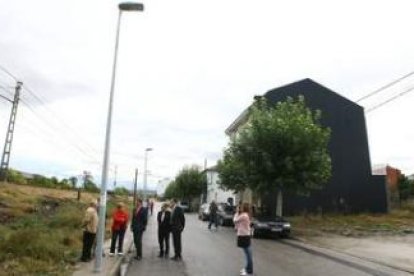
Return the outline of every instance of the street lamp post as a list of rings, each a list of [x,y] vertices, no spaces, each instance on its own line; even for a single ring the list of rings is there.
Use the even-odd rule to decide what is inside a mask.
[[[113,104],[116,73],[117,59],[119,40],[121,17],[123,11],[143,11],[144,7],[143,4],[139,3],[125,2],[118,5],[119,10],[117,24],[117,30],[116,35],[114,57],[113,62],[111,83],[110,92],[109,105],[108,109],[106,131],[104,155],[102,171],[102,178],[100,194],[99,217],[99,221],[97,237],[97,243],[95,253],[95,261],[94,272],[100,272],[102,268],[103,246],[105,230],[106,199],[107,185],[109,165],[110,145],[112,117]]]
[[[148,198],[147,197],[147,174],[148,176],[147,166],[148,160],[147,162],[148,156],[148,152],[154,150],[151,148],[146,148],[145,150],[144,167],[144,185],[143,189],[144,199]]]

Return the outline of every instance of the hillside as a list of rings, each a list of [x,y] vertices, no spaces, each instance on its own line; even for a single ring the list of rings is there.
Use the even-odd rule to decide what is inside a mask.
[[[99,194],[94,194],[83,192],[81,200],[77,202],[77,190],[63,190],[35,187],[5,183],[0,183],[0,275],[70,275],[73,266],[79,258],[82,245],[82,234],[81,223],[87,203],[97,198]],[[109,201],[108,208],[110,213],[114,203]]]

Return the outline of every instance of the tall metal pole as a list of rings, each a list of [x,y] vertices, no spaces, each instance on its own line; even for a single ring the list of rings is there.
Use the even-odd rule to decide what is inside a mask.
[[[144,181],[143,186],[143,195],[145,200],[147,197],[147,163],[148,151],[146,148],[145,152],[144,165],[144,174],[143,177],[144,175],[143,183]]]
[[[12,102],[12,108],[10,116],[9,121],[3,152],[1,161],[0,166],[0,181],[7,181],[7,176],[9,167],[9,163],[10,157],[13,138],[14,131],[18,105],[20,97],[20,91],[23,84],[22,82],[17,82],[15,90],[14,100]]]
[[[109,103],[107,120],[106,131],[105,146],[103,163],[102,174],[102,180],[100,194],[99,218],[99,222],[97,235],[96,239],[97,243],[96,247],[94,272],[100,272],[102,268],[103,247],[105,230],[105,216],[106,212],[107,190],[107,185],[109,165],[110,155],[110,148],[111,132],[112,116],[114,93],[115,82],[116,74],[117,56],[119,43],[120,25],[121,21],[122,10],[119,10],[117,25],[117,29],[116,36],[114,57],[113,61],[112,74]]]
[[[137,189],[138,173],[138,168],[136,168],[135,171],[134,185],[133,198],[133,208],[135,208],[137,200]]]

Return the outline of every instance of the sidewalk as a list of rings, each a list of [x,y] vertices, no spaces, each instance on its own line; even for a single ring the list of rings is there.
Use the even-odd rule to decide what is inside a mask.
[[[303,242],[314,245],[319,247],[326,248],[355,257],[372,262],[410,273],[414,273],[414,235],[400,236],[384,236],[357,238],[345,237],[333,235],[328,236],[302,238],[298,238]]]
[[[109,252],[111,240],[110,239],[105,241],[104,246],[105,257],[103,257],[102,269],[101,272],[94,272],[95,259],[93,259],[89,262],[85,263],[81,262],[76,265],[76,269],[72,276],[100,275],[107,275],[114,276],[120,274],[120,270],[121,264],[125,261],[125,257],[131,249],[133,244],[133,236],[129,226],[125,233],[124,242],[124,248],[125,256],[118,256],[109,257]]]

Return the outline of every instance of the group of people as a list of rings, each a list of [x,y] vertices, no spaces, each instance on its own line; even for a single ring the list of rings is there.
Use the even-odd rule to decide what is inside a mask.
[[[172,234],[174,250],[174,255],[171,259],[178,261],[182,259],[182,250],[181,235],[185,226],[185,218],[183,210],[177,205],[177,201],[174,199],[169,203],[163,203],[161,209],[157,215],[158,231],[159,253],[159,258],[168,258],[170,250],[170,237]],[[240,276],[253,275],[253,265],[251,243],[251,211],[248,203],[240,203],[233,218],[234,224],[237,231],[237,246],[242,249],[246,260],[246,265],[240,272]],[[148,213],[152,214],[153,204],[144,208],[142,199],[138,199],[132,213],[131,225],[136,253],[135,259],[142,260],[142,238],[147,226],[148,217]],[[93,201],[89,205],[85,213],[83,221],[83,247],[81,261],[89,261],[91,258],[91,253],[95,238],[98,226],[98,210],[97,202]],[[123,256],[123,242],[130,218],[128,213],[123,203],[118,203],[117,207],[112,216],[112,224],[111,228],[112,234],[111,244],[109,256],[114,256],[117,241],[118,241],[117,254]],[[209,230],[214,222],[217,229],[217,217],[216,219],[217,205],[213,201],[210,207],[210,217]]]
[[[164,203],[157,215],[158,229],[158,238],[160,249],[159,257],[169,257],[170,234],[172,235],[175,255],[171,258],[178,261],[182,259],[182,255],[181,234],[185,226],[185,218],[183,210],[177,205],[177,201],[174,199],[169,203]],[[137,199],[136,205],[133,209],[131,217],[131,229],[136,250],[136,254],[135,259],[142,260],[142,238],[146,228],[149,214],[152,215],[154,206],[154,201],[147,201],[144,207],[142,199]],[[91,201],[87,209],[83,221],[83,245],[81,261],[86,262],[90,261],[92,257],[92,248],[94,244],[98,226],[98,206],[96,201]],[[112,235],[109,256],[114,256],[116,247],[118,256],[123,256],[123,245],[125,233],[127,229],[130,218],[124,204],[120,202],[116,208],[112,215],[112,222],[111,231]]]
[[[164,203],[157,215],[158,229],[158,238],[160,250],[159,257],[169,257],[169,238],[171,233],[173,238],[174,252],[173,260],[181,260],[182,258],[181,234],[185,226],[185,217],[182,209],[177,205],[177,201],[174,199],[169,203]],[[142,259],[142,241],[143,235],[146,229],[148,213],[151,212],[151,205],[145,208],[141,199],[138,199],[132,214],[131,227],[133,234],[134,243],[136,250],[136,254],[135,259],[140,260]],[[115,247],[115,242],[113,238],[112,243]],[[111,245],[111,251],[114,249]],[[119,236],[123,238],[123,235]]]

